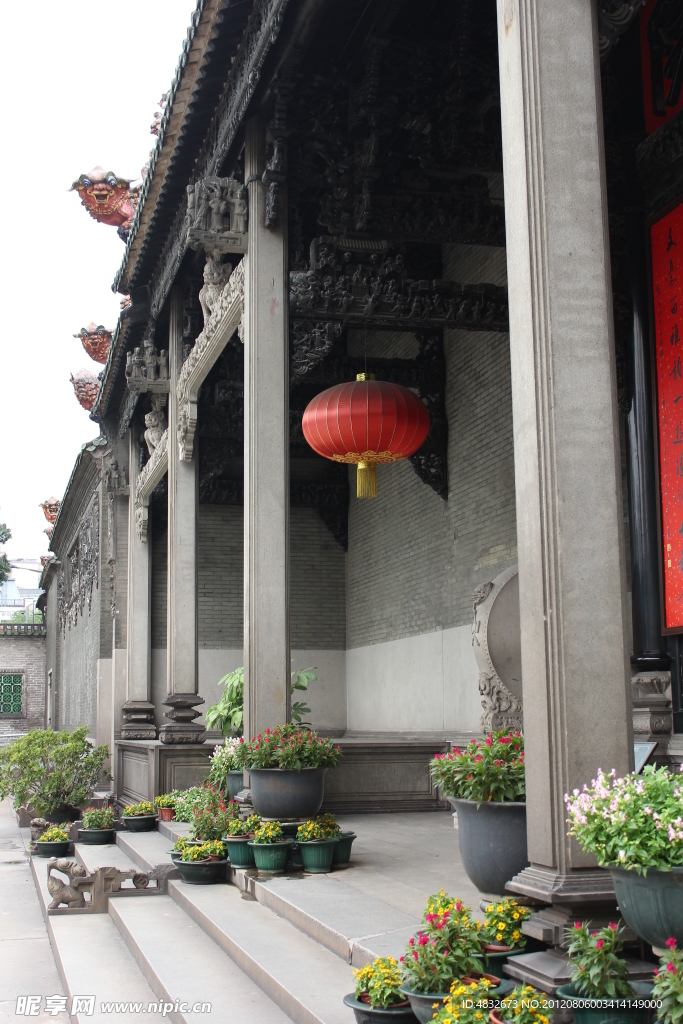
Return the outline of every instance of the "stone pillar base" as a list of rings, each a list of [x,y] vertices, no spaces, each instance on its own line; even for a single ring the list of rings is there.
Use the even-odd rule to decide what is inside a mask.
[[[122,708],[124,723],[121,730],[121,739],[156,739],[156,728],[154,724],[154,705],[147,701],[138,701],[132,700],[126,702]]]
[[[671,673],[667,671],[641,671],[634,675],[631,680],[633,691],[632,708],[634,740],[638,742],[649,742],[662,740],[671,735],[673,727],[673,716],[671,696]]]
[[[163,703],[172,709],[165,714],[172,724],[163,724],[159,730],[159,739],[166,744],[191,743],[201,743],[205,739],[206,733],[205,727],[194,722],[199,715],[195,708],[204,703],[204,699],[194,693],[176,693],[168,695]]]
[[[505,887],[510,891],[549,904],[562,904],[570,906],[591,905],[616,905],[616,899],[610,873],[607,869],[598,869],[578,870],[564,874],[553,868],[532,864],[513,878]]]

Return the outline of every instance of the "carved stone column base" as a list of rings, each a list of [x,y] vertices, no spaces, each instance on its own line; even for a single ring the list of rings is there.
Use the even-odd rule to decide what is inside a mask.
[[[556,869],[532,864],[517,875],[505,886],[508,890],[552,905],[559,904],[574,906],[586,904],[593,906],[603,904],[615,906],[616,899],[610,873],[605,869],[574,870],[571,874],[562,874]]]
[[[159,730],[159,739],[166,744],[189,743],[202,743],[206,734],[205,727],[194,722],[200,713],[194,709],[204,703],[204,699],[195,693],[179,694],[170,694],[163,703],[172,709],[165,714],[172,724],[163,724]]]
[[[132,700],[126,702],[122,708],[124,723],[121,730],[121,739],[156,739],[156,727],[154,723],[154,705],[147,701],[138,701]]]

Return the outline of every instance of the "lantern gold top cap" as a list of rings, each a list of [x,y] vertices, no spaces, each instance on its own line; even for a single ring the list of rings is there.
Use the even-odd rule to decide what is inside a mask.
[[[356,376],[356,381],[359,382],[364,381],[375,380],[375,373],[365,372],[363,373],[358,373]]]

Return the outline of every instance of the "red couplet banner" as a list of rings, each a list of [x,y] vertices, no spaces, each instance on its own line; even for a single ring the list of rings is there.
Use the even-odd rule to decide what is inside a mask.
[[[652,271],[656,361],[661,516],[665,625],[667,629],[683,628],[683,316],[683,203],[651,226]]]

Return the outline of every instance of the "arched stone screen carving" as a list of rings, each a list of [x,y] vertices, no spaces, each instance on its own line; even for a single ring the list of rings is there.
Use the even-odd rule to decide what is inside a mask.
[[[523,717],[518,572],[516,565],[507,569],[493,580],[478,586],[473,595],[472,643],[479,670],[479,689],[482,699],[483,713],[480,720],[482,731],[489,732],[503,728],[522,729]]]

